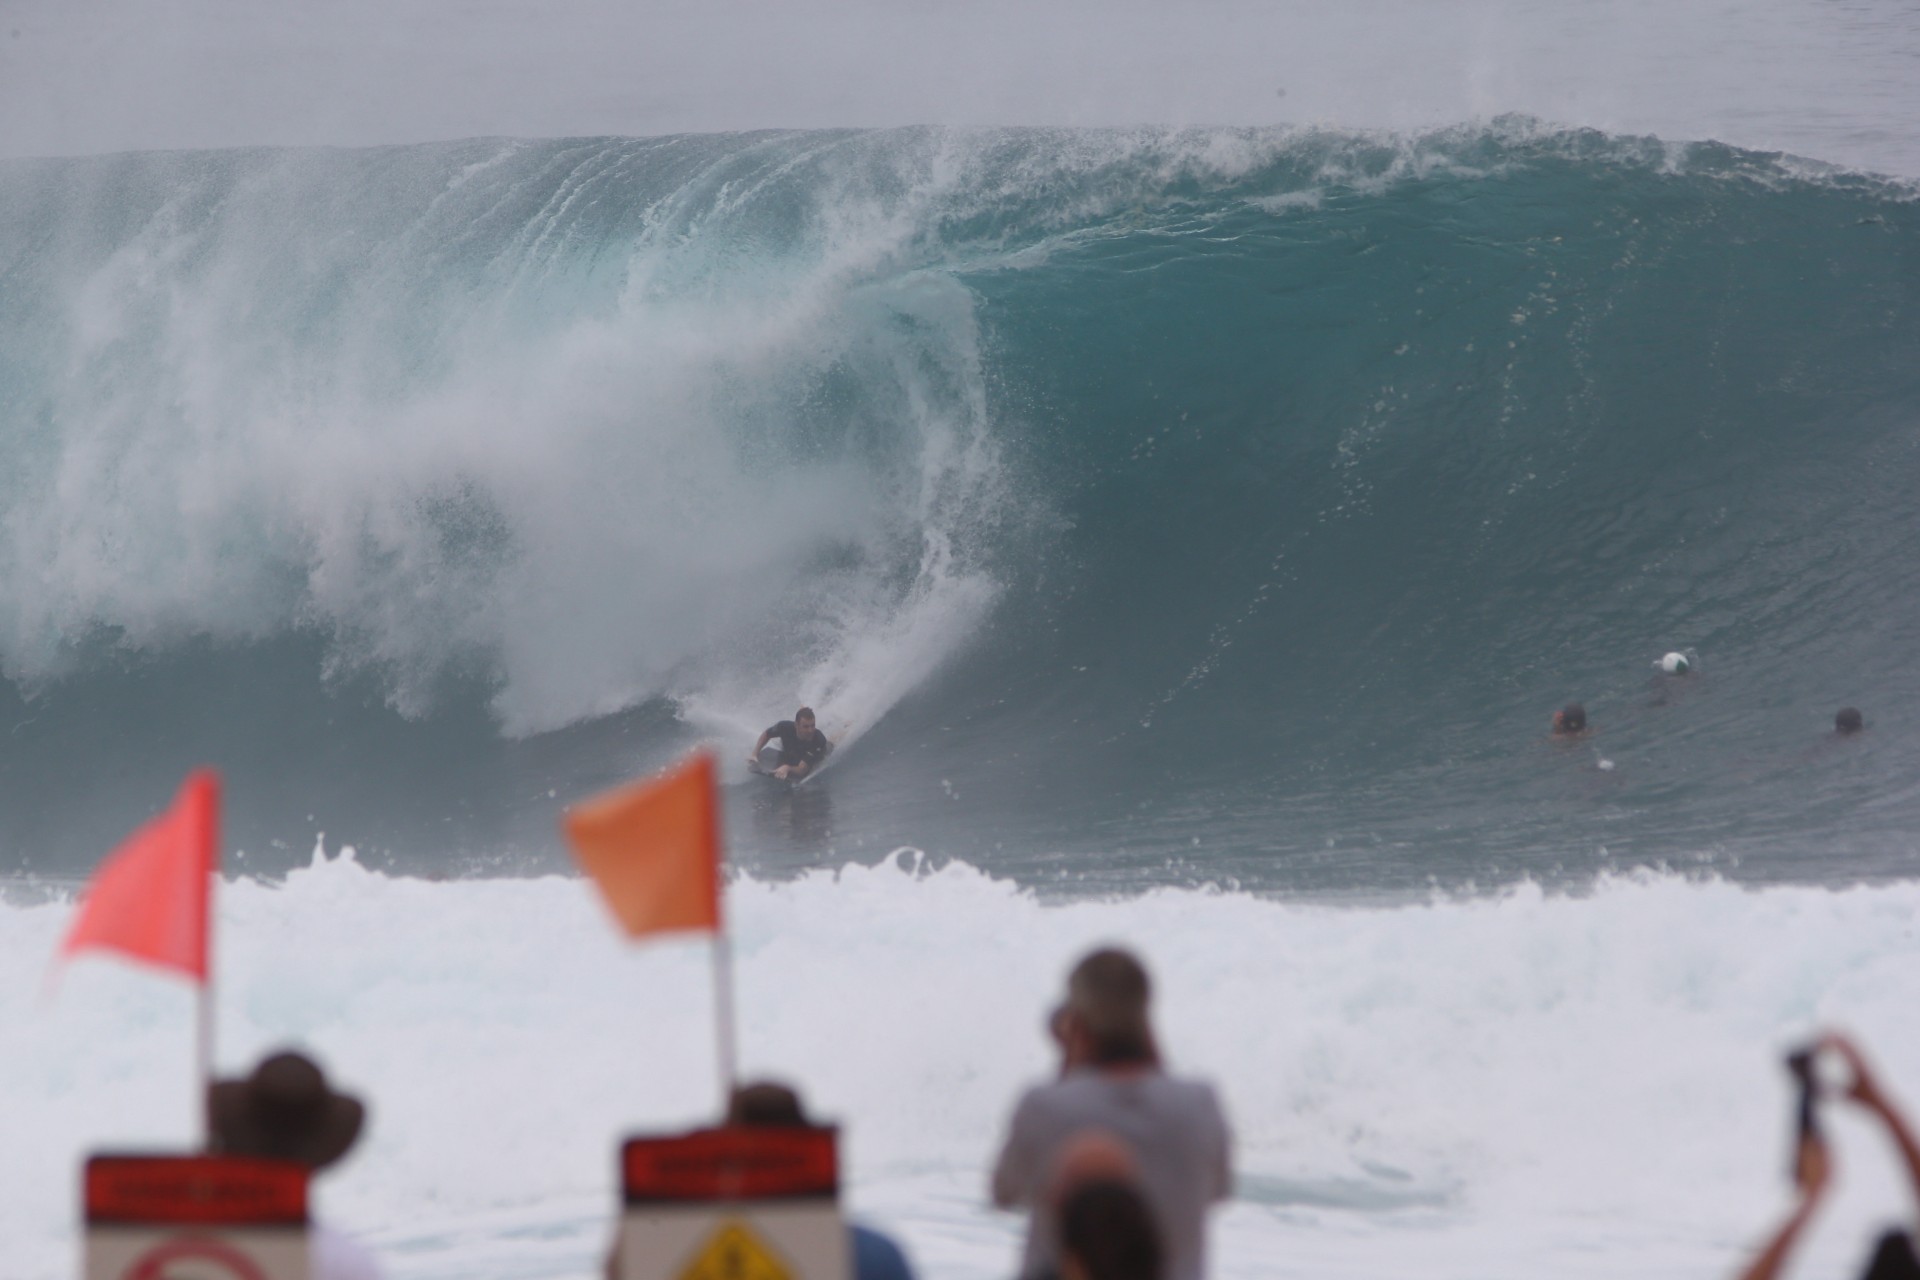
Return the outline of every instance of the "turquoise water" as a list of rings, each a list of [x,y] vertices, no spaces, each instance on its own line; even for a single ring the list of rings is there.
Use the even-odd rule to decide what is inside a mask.
[[[1908,184],[1710,144],[1685,145],[1510,119],[1410,136],[1333,130],[879,131],[141,155],[0,165],[0,426],[9,447],[0,647],[14,723],[0,777],[10,864],[56,875],[79,866],[199,758],[230,769],[234,838],[268,869],[300,857],[320,829],[417,869],[553,867],[557,805],[707,739],[738,756],[761,726],[810,701],[846,746],[819,796],[736,790],[734,836],[747,864],[800,868],[911,844],[1034,880],[1115,884],[1209,881],[1365,893],[1661,864],[1796,881],[1910,874],[1914,595],[1914,425],[1920,413],[1920,215]],[[1551,708],[1584,700],[1599,732],[1559,750],[1541,741]],[[1651,665],[1667,649],[1697,648],[1702,673],[1666,688]],[[1866,740],[1824,741],[1836,706],[1866,708]]]

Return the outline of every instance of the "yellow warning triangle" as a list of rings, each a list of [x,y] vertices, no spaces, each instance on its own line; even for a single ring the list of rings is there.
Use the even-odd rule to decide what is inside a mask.
[[[775,1251],[744,1222],[727,1220],[720,1225],[679,1274],[678,1280],[794,1280],[793,1274]]]

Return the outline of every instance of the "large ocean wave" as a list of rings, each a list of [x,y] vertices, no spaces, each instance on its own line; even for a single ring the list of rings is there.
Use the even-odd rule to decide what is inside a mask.
[[[1666,861],[1795,878],[1910,872],[1913,650],[1920,369],[1920,211],[1908,186],[1768,155],[1503,121],[1410,137],[1323,130],[844,132],[145,155],[0,163],[0,694],[12,726],[0,756],[1,833],[12,865],[71,871],[203,758],[230,769],[237,841],[286,866],[323,826],[422,861],[548,858],[553,804],[710,736],[732,744],[805,700],[850,742],[829,800],[735,808],[743,845],[804,863],[906,840],[1031,875],[1098,849],[1101,874],[1379,888]],[[1589,747],[1555,754],[1537,743],[1550,707],[1579,697],[1604,731]],[[1844,701],[1868,709],[1872,750],[1818,750],[1819,728]],[[1680,700],[1646,684],[1654,656],[1694,646],[1705,671]]]

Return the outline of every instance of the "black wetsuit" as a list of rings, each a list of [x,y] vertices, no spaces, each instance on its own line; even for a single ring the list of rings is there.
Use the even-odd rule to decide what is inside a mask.
[[[779,742],[780,750],[779,765],[790,766],[805,763],[810,771],[827,755],[831,745],[823,732],[816,729],[812,737],[805,741],[801,741],[794,721],[786,720],[778,723],[767,730],[768,735]]]

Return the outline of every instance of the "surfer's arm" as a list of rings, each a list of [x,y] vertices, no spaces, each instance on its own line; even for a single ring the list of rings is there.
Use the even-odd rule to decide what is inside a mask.
[[[791,768],[797,774],[804,774],[809,772],[815,767],[823,764],[832,753],[835,745],[831,739],[824,739],[824,745],[820,754],[816,759],[810,760],[803,759]]]
[[[772,730],[768,729],[762,732],[751,751],[748,758],[749,764],[758,764],[761,752],[772,738]]]

